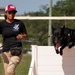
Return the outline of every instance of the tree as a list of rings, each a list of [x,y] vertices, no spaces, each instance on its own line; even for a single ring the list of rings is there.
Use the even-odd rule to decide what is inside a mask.
[[[33,40],[37,40],[39,42],[39,45],[48,45],[47,41],[48,39],[44,39],[46,37],[48,36],[48,20],[27,20],[25,22],[26,23],[27,29],[30,38],[35,38]],[[36,11],[36,12],[28,12],[28,13],[24,13],[24,15],[26,16],[26,15],[29,15],[29,16],[48,16],[48,11],[50,11],[48,10],[49,8],[48,5],[42,5],[40,8],[39,11]],[[36,44],[38,44],[36,43]],[[43,40],[42,39],[43,39]]]
[[[37,40],[38,41],[40,45],[48,45],[48,38],[46,38],[48,35],[48,29],[49,21],[47,20],[26,20],[23,22],[25,22],[27,29],[28,34],[30,39]],[[75,14],[75,9],[74,4],[75,6],[75,0],[62,0],[58,1],[55,5],[52,6],[52,16],[74,16]],[[24,15],[33,16],[49,16],[49,6],[47,5],[42,5],[39,10],[40,11],[32,12],[24,13]],[[58,21],[53,20],[52,23],[53,26],[61,26],[66,25],[67,27],[74,28],[75,26],[75,21],[73,20],[70,21],[66,20],[60,20],[62,21],[58,20]],[[36,42],[35,44],[37,44]]]
[[[74,4],[75,6],[75,0],[60,0],[62,1],[58,1],[56,4],[56,5],[53,6],[53,16],[74,16],[75,14],[75,9]],[[60,25],[65,25],[71,28],[74,28],[75,26],[74,24],[75,22],[74,20],[66,21],[67,20],[64,20],[60,21],[54,21],[53,24],[54,26],[55,24],[59,26]]]

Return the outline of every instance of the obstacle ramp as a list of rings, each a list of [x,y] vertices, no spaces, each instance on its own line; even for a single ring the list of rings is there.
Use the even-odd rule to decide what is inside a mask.
[[[30,67],[29,74],[27,75],[75,75],[75,49],[73,46],[70,50],[67,46],[63,51],[63,55],[61,56],[60,54],[56,54],[55,51],[54,46],[40,46],[32,45],[32,61]]]

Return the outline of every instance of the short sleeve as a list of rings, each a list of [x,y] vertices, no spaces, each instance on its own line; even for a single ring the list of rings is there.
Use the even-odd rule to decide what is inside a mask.
[[[21,21],[20,28],[20,33],[24,33],[27,34],[27,31],[24,23],[22,22]]]

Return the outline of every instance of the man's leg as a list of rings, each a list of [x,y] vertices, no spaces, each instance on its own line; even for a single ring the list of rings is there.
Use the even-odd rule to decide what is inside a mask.
[[[15,70],[17,66],[20,62],[22,57],[22,53],[20,56],[12,56],[9,62],[7,69],[7,75],[15,75]]]
[[[7,68],[9,63],[9,61],[11,57],[10,51],[6,52],[3,52],[2,55],[3,62],[5,74],[6,75],[8,74],[5,72],[7,72]]]

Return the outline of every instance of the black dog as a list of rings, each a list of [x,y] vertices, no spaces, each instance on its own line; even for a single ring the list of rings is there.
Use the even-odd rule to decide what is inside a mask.
[[[61,35],[61,28],[59,27],[54,28],[52,25],[52,38],[53,44],[55,48],[56,53],[59,54],[59,52],[58,48],[60,47]]]
[[[61,39],[60,44],[61,42],[60,54],[61,56],[63,53],[63,49],[67,46],[69,46],[69,44],[71,41],[71,29],[67,28],[64,26],[61,31]]]
[[[74,37],[71,37],[71,32],[72,34],[71,29],[67,28],[64,26],[62,27],[58,27],[56,28],[52,27],[52,33],[53,37],[52,38],[55,49],[57,54],[60,53],[61,56],[63,54],[63,50],[67,45],[68,47],[68,45],[72,40],[70,39]],[[60,52],[58,49],[60,46]],[[69,47],[71,47],[70,45]]]

